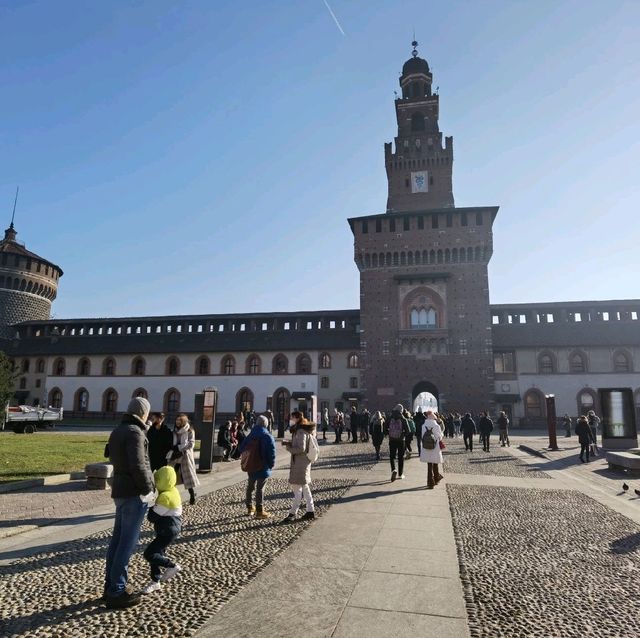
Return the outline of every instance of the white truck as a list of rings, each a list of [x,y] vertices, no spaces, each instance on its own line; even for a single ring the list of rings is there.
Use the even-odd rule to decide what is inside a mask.
[[[2,429],[11,428],[17,433],[35,433],[37,428],[51,428],[55,427],[55,422],[62,422],[63,414],[63,408],[45,408],[37,406],[7,406],[5,410],[5,414],[2,424]]]

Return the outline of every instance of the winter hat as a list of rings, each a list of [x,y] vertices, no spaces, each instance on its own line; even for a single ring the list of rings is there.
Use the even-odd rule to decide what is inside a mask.
[[[141,423],[141,425],[145,426],[149,415],[151,406],[148,400],[142,397],[134,397],[129,403],[126,413],[132,416]]]
[[[404,409],[403,405],[401,404],[397,404],[394,409],[394,411],[399,411],[397,412],[403,413]]]
[[[267,417],[266,416],[262,415],[256,418],[256,426],[260,427],[264,427],[267,428],[269,424]]]

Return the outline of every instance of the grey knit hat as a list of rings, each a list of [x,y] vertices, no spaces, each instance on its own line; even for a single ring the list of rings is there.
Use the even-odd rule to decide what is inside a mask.
[[[151,408],[149,401],[142,397],[134,397],[129,404],[126,413],[134,417],[145,427]]]
[[[267,418],[263,415],[262,415],[258,417],[257,416],[256,425],[263,427],[268,428],[269,422]]]

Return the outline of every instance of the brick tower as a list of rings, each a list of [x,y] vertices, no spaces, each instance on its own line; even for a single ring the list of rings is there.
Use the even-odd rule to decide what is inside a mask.
[[[59,278],[64,274],[58,266],[29,251],[20,243],[16,241],[17,233],[12,222],[0,244],[0,338],[12,338],[14,334],[11,324],[32,320],[45,320],[50,318],[51,306],[56,296]]]
[[[360,272],[361,306],[361,345],[362,387],[369,409],[388,409],[398,402],[411,406],[418,395],[427,391],[436,397],[441,410],[476,411],[489,408],[493,389],[493,367],[487,266],[492,253],[492,225],[499,207],[455,208],[452,187],[453,139],[447,136],[444,145],[438,122],[440,97],[432,92],[432,78],[427,61],[418,56],[414,41],[412,56],[404,65],[400,81],[403,96],[394,100],[398,129],[394,150],[391,143],[385,144],[385,160],[388,183],[387,213],[349,219],[354,238],[355,260]]]

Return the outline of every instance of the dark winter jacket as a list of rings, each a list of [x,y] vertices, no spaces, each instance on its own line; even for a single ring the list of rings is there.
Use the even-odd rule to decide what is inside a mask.
[[[469,416],[464,416],[461,423],[461,429],[463,434],[469,435],[476,434],[476,426],[474,420]]]
[[[422,430],[422,426],[426,420],[426,416],[422,412],[418,412],[414,415],[413,420],[414,421],[416,428],[416,432],[420,437]]]
[[[125,414],[121,422],[111,433],[108,443],[111,463],[113,468],[112,498],[127,498],[142,495],[146,495],[155,490],[148,454],[148,443],[143,426],[132,416]]]
[[[155,426],[151,426],[147,432],[148,446],[151,469],[153,471],[168,464],[167,453],[173,448],[173,433],[164,422],[157,430]]]
[[[575,431],[581,444],[589,444],[594,442],[592,431],[588,424],[582,421],[578,421],[575,428]]]
[[[480,417],[479,426],[479,430],[482,435],[486,435],[490,434],[493,430],[493,423],[491,419],[486,416]]]
[[[509,420],[506,416],[502,415],[500,415],[497,422],[500,430],[504,431],[508,430]]]
[[[163,516],[155,512],[153,508],[149,508],[147,518],[153,525],[157,537],[173,538],[177,537],[181,530],[181,516]]]
[[[221,447],[226,449],[231,447],[231,441],[229,429],[226,423],[221,425],[218,432],[217,441],[217,445]]]
[[[239,447],[239,453],[241,454],[250,442],[257,439],[259,442],[260,455],[263,465],[262,469],[248,474],[249,478],[253,479],[268,478],[271,474],[275,464],[276,454],[275,440],[266,428],[256,423],[242,442]]]
[[[369,431],[372,438],[372,442],[375,448],[376,447],[380,446],[384,438],[384,432],[385,424],[384,417],[377,418],[375,414],[371,420],[370,427]]]
[[[402,439],[405,440],[406,436],[410,434],[409,426],[407,421],[403,415],[395,411],[391,413],[391,417],[385,421],[384,430],[384,434],[388,436],[389,434],[389,426],[391,422],[395,419],[400,420],[402,425]],[[392,441],[391,437],[389,440]]]

